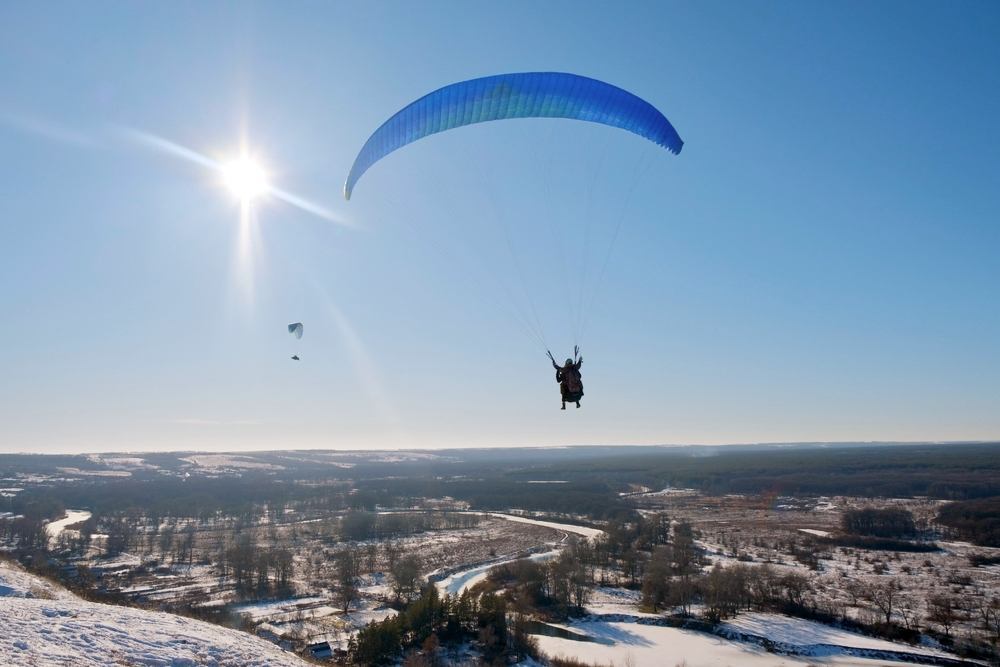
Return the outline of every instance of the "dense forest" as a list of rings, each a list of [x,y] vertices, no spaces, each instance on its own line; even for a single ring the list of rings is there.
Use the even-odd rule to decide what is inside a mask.
[[[995,497],[947,504],[941,509],[938,518],[938,522],[955,530],[962,538],[983,546],[1000,547],[1000,496]]]

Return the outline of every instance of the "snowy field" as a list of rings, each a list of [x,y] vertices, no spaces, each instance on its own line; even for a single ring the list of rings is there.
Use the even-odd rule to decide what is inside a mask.
[[[915,663],[832,655],[822,656],[786,656],[769,653],[755,645],[736,642],[703,633],[675,628],[622,622],[578,621],[561,628],[589,636],[592,642],[536,635],[541,650],[548,656],[574,658],[589,664],[640,667],[804,667],[810,665],[824,665],[834,667],[865,667],[896,666]]]
[[[166,613],[88,602],[23,571],[11,563],[0,562],[0,664],[37,667],[73,665],[138,665],[154,667],[237,666],[296,666],[308,664],[301,659],[249,634]]]
[[[813,652],[822,654],[822,646],[836,646],[869,650],[902,652],[928,656],[955,657],[950,654],[930,648],[916,646],[879,639],[843,630],[815,622],[771,613],[744,613],[722,625],[725,630],[731,630],[765,637],[773,641],[805,648],[817,647]]]

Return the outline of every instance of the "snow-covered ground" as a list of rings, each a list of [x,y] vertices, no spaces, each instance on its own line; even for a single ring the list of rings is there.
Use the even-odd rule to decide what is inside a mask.
[[[217,454],[198,454],[179,459],[201,468],[212,469],[246,469],[269,470],[283,470],[284,466],[258,461],[248,456]]]
[[[799,528],[798,530],[803,533],[819,537],[827,537],[831,534],[830,531],[821,530],[817,529],[803,528]]]
[[[930,648],[888,641],[862,635],[808,620],[770,613],[745,613],[723,624],[723,629],[765,637],[775,642],[811,649],[813,654],[822,654],[825,646],[835,646],[880,651],[902,652],[928,656],[955,657],[950,654]]]
[[[591,621],[583,620],[561,627],[569,631],[587,635],[592,641],[583,641],[536,635],[541,651],[549,656],[573,658],[590,664],[637,667],[804,667],[810,665],[823,665],[833,667],[892,667],[915,663],[837,655],[815,656],[789,656],[770,653],[755,645],[731,641],[705,633],[669,627],[622,622]]]
[[[77,599],[72,594],[61,587],[29,573],[9,561],[1,560],[0,565],[0,601],[4,598],[30,598],[53,599]],[[0,625],[2,625],[2,618],[0,618]]]
[[[585,607],[587,612],[591,614],[624,614],[632,616],[656,618],[661,615],[642,612],[638,609],[641,597],[640,591],[614,587],[599,587],[593,588],[590,600]]]
[[[306,665],[304,661],[266,641],[243,632],[165,613],[89,602],[78,598],[63,589],[25,572],[12,563],[0,560],[0,665],[37,667],[73,665],[133,665],[174,667],[258,665],[295,666]]]
[[[247,603],[233,606],[232,613],[249,615],[255,621],[308,608],[325,602],[327,598],[315,596],[310,597],[295,598],[273,601]]]

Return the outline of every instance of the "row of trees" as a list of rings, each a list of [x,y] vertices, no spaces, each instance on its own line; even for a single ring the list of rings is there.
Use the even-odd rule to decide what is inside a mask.
[[[342,540],[359,541],[374,539],[381,540],[400,537],[435,530],[454,530],[474,527],[480,523],[482,519],[479,515],[450,512],[405,512],[383,513],[361,510],[352,510],[344,515],[340,523],[340,536]]]
[[[0,520],[0,542],[13,546],[16,550],[24,552],[46,549],[48,544],[48,539],[45,527],[45,520],[39,518],[20,517],[12,519]]]
[[[247,534],[239,535],[234,543],[220,553],[216,563],[222,577],[232,577],[238,592],[245,595],[253,593],[259,596],[274,594],[282,595],[291,592],[291,584],[293,572],[293,554],[291,550],[283,547],[269,548],[262,548]]]
[[[1000,496],[978,500],[950,503],[943,506],[939,511],[938,522],[952,529],[962,538],[983,546],[1000,547]]]
[[[889,538],[910,538],[915,536],[917,531],[912,513],[904,509],[892,508],[869,508],[850,509],[843,512],[841,519],[842,530],[846,533],[856,535]]]
[[[334,580],[330,583],[338,605],[346,614],[351,604],[359,597],[358,580],[362,572],[363,563],[367,560],[371,551],[349,546],[336,554],[334,561]],[[420,560],[414,555],[402,555],[397,549],[387,549],[387,567],[394,600],[397,604],[409,601],[418,591],[422,580]],[[370,566],[369,571],[374,571]]]

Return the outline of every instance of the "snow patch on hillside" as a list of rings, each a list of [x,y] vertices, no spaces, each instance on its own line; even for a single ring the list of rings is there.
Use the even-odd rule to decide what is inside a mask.
[[[243,632],[220,627],[204,622],[160,612],[88,602],[7,562],[0,562],[0,664],[16,666],[110,665],[117,664],[171,667],[265,665],[302,667],[306,662],[266,641]]]

